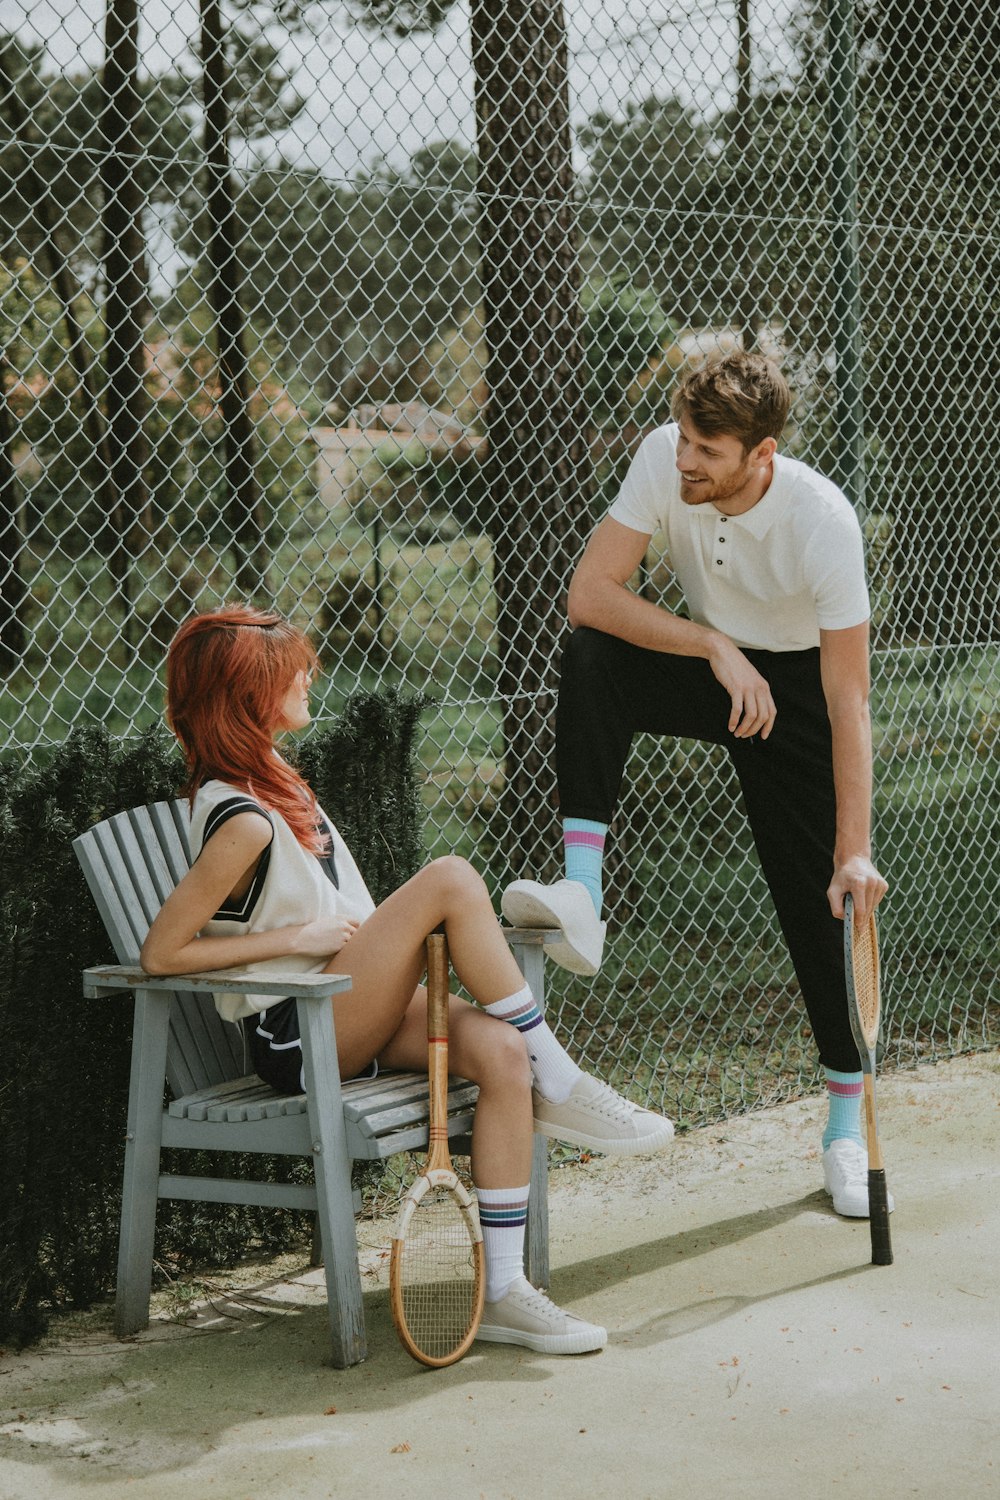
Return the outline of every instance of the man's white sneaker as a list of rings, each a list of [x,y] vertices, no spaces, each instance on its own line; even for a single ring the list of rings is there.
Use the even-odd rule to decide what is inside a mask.
[[[868,1152],[855,1141],[846,1138],[834,1140],[823,1153],[823,1165],[826,1190],[832,1197],[835,1211],[843,1216],[869,1218],[868,1173]],[[888,1197],[889,1213],[894,1210],[894,1202],[890,1193]]]
[[[654,1152],[668,1145],[674,1134],[673,1124],[664,1117],[635,1106],[602,1082],[584,1073],[565,1102],[557,1104],[543,1098],[536,1090],[533,1094],[535,1131],[551,1138],[611,1155],[634,1155]]]
[[[608,1341],[606,1330],[556,1306],[547,1296],[522,1277],[517,1279],[499,1301],[485,1303],[483,1316],[476,1336],[479,1340],[520,1345],[540,1353],[560,1355],[587,1353],[603,1349]]]
[[[501,910],[506,921],[515,927],[561,930],[561,940],[546,944],[545,953],[555,963],[578,975],[593,976],[600,970],[607,924],[599,920],[586,887],[579,881],[563,879],[547,886],[534,880],[517,880],[508,885],[501,897]]]

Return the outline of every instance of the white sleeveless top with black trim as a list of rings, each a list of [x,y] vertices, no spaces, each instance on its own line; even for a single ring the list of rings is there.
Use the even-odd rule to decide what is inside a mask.
[[[272,840],[262,853],[249,891],[237,902],[228,901],[202,929],[202,936],[234,936],[339,916],[350,916],[362,923],[376,907],[348,848],[330,820],[320,812],[332,842],[329,855],[320,858],[302,847],[282,815],[261,805],[243,789],[213,779],[198,788],[191,813],[190,836],[192,855],[195,860],[210,837],[231,817],[244,812],[260,813],[272,827]],[[215,1006],[223,1018],[233,1022],[278,1003],[274,996],[214,993]],[[303,955],[288,955],[245,965],[249,971],[320,972],[328,960]]]

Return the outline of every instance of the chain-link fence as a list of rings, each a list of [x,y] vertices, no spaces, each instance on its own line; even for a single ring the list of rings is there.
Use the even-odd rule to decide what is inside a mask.
[[[873,593],[878,858],[894,887],[883,917],[888,1062],[901,1063],[997,1042],[998,497],[992,445],[999,423],[1000,18],[990,0],[672,0],[645,13],[595,0],[171,0],[107,0],[103,17],[73,0],[0,5],[0,395],[2,734],[17,758],[96,720],[125,735],[160,715],[163,647],[188,611],[239,595],[273,603],[313,631],[328,672],[320,717],[358,685],[399,681],[432,693],[424,745],[429,846],[470,853],[498,890],[511,875],[562,873],[551,756],[556,672],[568,575],[642,434],[664,418],[678,373],[709,352],[743,343],[779,357],[797,394],[786,446],[842,483],[863,516]],[[594,984],[551,978],[561,1028],[607,1077],[689,1121],[783,1096],[815,1075],[802,1009],[723,757],[706,747],[637,741],[613,841],[610,958]],[[636,586],[672,608],[679,602],[667,559],[651,553]]]

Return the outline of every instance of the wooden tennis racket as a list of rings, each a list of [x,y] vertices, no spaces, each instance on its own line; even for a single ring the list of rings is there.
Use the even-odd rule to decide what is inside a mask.
[[[876,1054],[880,1015],[880,980],[877,926],[874,913],[860,929],[854,923],[853,898],[848,893],[844,899],[844,934],[846,983],[851,1027],[862,1065],[869,1169],[868,1174],[869,1217],[873,1265],[887,1265],[893,1262],[890,1233],[887,1185],[879,1138],[875,1088]]]
[[[483,1239],[473,1200],[452,1170],[447,1131],[449,958],[445,935],[439,932],[427,937],[428,1063],[430,1093],[429,1153],[423,1169],[403,1198],[390,1254],[390,1299],[393,1318],[403,1347],[417,1360],[430,1367],[443,1367],[458,1361],[472,1345],[482,1314],[485,1288]]]

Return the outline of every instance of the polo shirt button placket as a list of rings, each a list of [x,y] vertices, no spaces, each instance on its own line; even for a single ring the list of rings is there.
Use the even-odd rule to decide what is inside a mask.
[[[720,545],[725,543],[726,539],[724,535],[719,535],[717,541]],[[716,558],[716,565],[720,567],[724,566],[722,558]],[[722,516],[720,518],[720,524],[724,526],[729,518]]]

